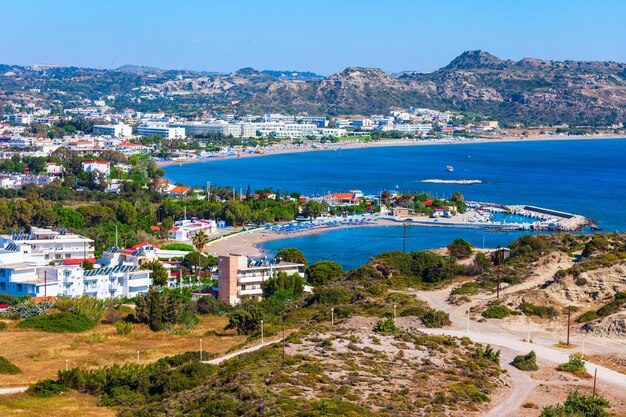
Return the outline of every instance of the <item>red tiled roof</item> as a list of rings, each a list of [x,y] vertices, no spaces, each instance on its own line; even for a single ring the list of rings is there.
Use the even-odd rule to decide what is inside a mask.
[[[129,248],[127,249],[133,251],[140,248],[147,246],[152,246],[156,248],[160,248],[160,247],[156,245],[149,242],[143,242]]]
[[[189,187],[181,186],[175,186],[170,192],[170,193],[181,194],[187,193],[190,189]]]
[[[98,261],[94,258],[86,258],[88,259],[81,258],[77,258],[75,259],[64,259],[63,262],[64,265],[78,265],[82,264],[85,260],[89,261],[91,263],[95,263]]]

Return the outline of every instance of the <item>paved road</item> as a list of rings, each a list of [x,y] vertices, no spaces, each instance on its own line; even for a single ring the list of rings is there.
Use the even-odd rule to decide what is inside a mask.
[[[514,357],[518,355],[518,352],[506,348],[502,348],[501,353],[501,366],[508,372],[512,379],[512,386],[513,390],[509,396],[501,401],[498,405],[489,411],[484,417],[501,417],[509,415],[513,412],[515,412],[524,404],[534,388],[534,384],[529,374],[518,369],[511,365]]]
[[[7,395],[21,393],[25,392],[28,388],[27,386],[25,387],[3,388],[0,388],[0,395]]]
[[[282,337],[278,339],[269,340],[263,343],[258,344],[251,347],[236,351],[218,358],[213,359],[208,361],[203,361],[202,363],[214,365],[217,365],[227,360],[240,355],[258,350],[262,348],[283,341]]]

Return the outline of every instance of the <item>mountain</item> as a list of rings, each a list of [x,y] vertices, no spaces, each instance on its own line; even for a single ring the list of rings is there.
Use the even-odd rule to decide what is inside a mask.
[[[158,109],[185,114],[196,114],[208,110],[250,113],[275,112],[339,115],[385,113],[393,108],[413,106],[472,113],[499,120],[504,123],[541,124],[609,125],[626,120],[626,67],[623,63],[586,61],[549,61],[526,57],[519,61],[505,60],[483,51],[468,51],[453,59],[447,66],[430,73],[407,72],[391,75],[379,69],[354,67],[326,77],[306,72],[244,68],[229,74],[190,71],[163,70],[156,68],[125,65],[117,69],[109,70],[68,67],[45,67],[37,69],[12,65],[0,65],[0,105],[10,102],[19,105],[14,93],[10,101],[6,96],[19,91],[18,97],[28,96],[24,91],[39,89],[36,99],[42,102],[56,100],[69,104],[84,98],[96,99],[108,95],[117,95],[113,106],[148,111]]]

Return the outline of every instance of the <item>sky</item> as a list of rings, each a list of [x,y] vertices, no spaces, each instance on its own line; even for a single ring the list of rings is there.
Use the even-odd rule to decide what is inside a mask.
[[[378,67],[388,72],[413,71],[432,71],[446,65],[463,51],[482,49],[502,58],[516,60],[526,57],[556,60],[609,60],[626,62],[626,0],[379,0],[290,0],[179,0],[173,1],[151,0],[0,0],[1,15],[0,36],[4,40],[0,63],[26,65],[41,63],[101,68],[115,68],[125,64],[152,66],[163,68],[229,72],[245,67],[260,69],[311,71],[324,75],[332,74],[351,66]]]

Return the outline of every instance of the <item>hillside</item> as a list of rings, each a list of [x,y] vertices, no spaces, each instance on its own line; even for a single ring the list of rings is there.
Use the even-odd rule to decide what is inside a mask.
[[[341,72],[325,77],[309,72],[257,70],[246,68],[227,74],[182,70],[178,71],[128,65],[111,70],[65,67],[32,67],[0,65],[0,91],[4,104],[19,102],[17,94],[35,88],[41,90],[35,97],[44,101],[59,100],[63,103],[72,104],[84,98],[94,99],[116,94],[116,99],[109,104],[119,108],[188,112],[197,114],[204,110],[236,110],[247,113],[274,112],[322,114],[332,115],[385,113],[395,107],[421,107],[468,112],[494,118],[506,123],[543,124],[608,125],[623,121],[626,115],[626,65],[621,63],[607,62],[546,61],[527,57],[519,61],[504,60],[482,51],[468,51],[451,61],[449,65],[431,73],[405,72],[393,75],[376,68],[348,68]]]

